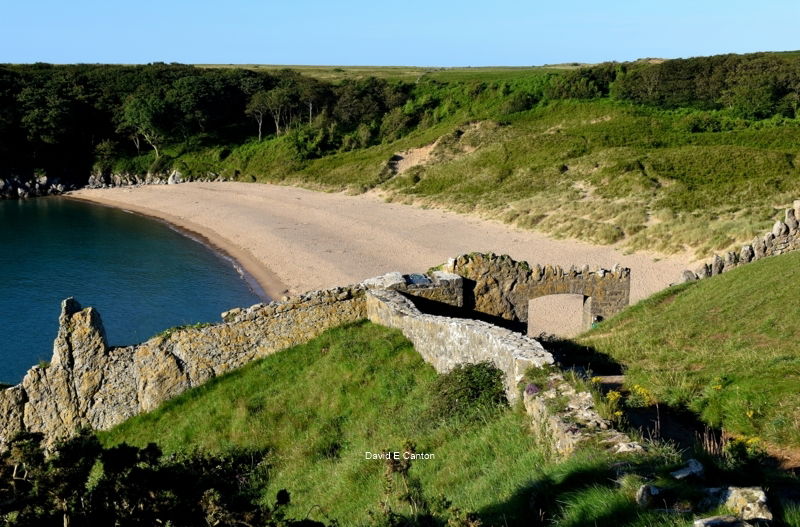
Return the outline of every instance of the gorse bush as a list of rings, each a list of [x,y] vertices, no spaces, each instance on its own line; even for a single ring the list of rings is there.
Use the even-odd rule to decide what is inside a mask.
[[[478,415],[481,410],[506,406],[508,402],[505,394],[503,382],[503,373],[488,361],[474,364],[458,365],[451,371],[438,377],[432,387],[434,396],[432,405],[430,409],[430,416],[435,420],[441,421],[456,417],[467,418]]]

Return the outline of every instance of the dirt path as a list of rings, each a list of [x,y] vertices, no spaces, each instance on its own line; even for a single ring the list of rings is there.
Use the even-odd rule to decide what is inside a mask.
[[[280,296],[287,290],[292,293],[350,283],[390,271],[421,272],[459,254],[476,251],[506,254],[529,263],[610,267],[617,263],[632,268],[632,300],[636,301],[677,281],[689,262],[685,258],[661,257],[640,253],[628,255],[608,246],[596,246],[572,240],[556,240],[535,232],[520,230],[500,223],[444,211],[384,202],[374,195],[349,196],[274,185],[238,183],[188,183],[176,185],[77,191],[72,196],[156,216],[201,234],[235,258],[257,279],[271,296]]]

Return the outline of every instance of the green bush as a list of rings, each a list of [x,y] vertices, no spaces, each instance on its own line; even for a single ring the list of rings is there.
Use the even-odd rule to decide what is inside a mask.
[[[457,365],[452,371],[438,377],[433,385],[434,396],[430,411],[431,417],[435,420],[441,421],[454,417],[468,418],[477,415],[479,411],[483,409],[504,406],[508,404],[503,385],[503,373],[488,361],[474,364]]]

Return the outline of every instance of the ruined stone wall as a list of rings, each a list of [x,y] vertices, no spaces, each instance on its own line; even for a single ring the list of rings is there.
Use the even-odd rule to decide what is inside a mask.
[[[370,321],[389,327],[399,329],[414,345],[416,351],[440,373],[448,372],[458,364],[490,361],[504,373],[507,397],[512,400],[518,397],[518,385],[527,369],[553,363],[553,357],[535,339],[480,321],[431,315],[420,312],[409,299],[396,291],[374,289],[366,293],[366,311]]]
[[[630,294],[630,269],[617,267],[612,270],[601,269],[591,270],[586,266],[580,269],[573,267],[567,270],[557,266],[531,266],[525,262],[518,262],[505,255],[499,256],[490,253],[464,255],[449,261],[445,267],[446,271],[460,275],[465,278],[465,299],[468,295],[476,311],[514,321],[528,322],[528,303],[530,299],[556,294],[579,294],[585,297],[584,327],[588,327],[594,317],[599,316],[605,319],[619,312],[629,304]]]
[[[48,444],[72,434],[79,428],[107,429],[137,414],[157,408],[162,403],[212,378],[242,366],[253,360],[312,339],[327,329],[367,318],[373,322],[402,330],[424,359],[440,372],[449,371],[458,364],[490,361],[504,373],[507,393],[510,399],[518,398],[518,385],[527,369],[553,363],[553,357],[534,339],[485,322],[422,313],[405,295],[412,295],[457,307],[464,305],[464,281],[461,276],[438,271],[427,275],[404,275],[392,273],[351,286],[307,293],[284,301],[231,310],[222,314],[223,322],[205,327],[174,328],[139,345],[109,348],[99,312],[90,307],[84,309],[72,298],[63,302],[52,360],[48,366],[34,366],[19,385],[0,391],[0,448],[19,431],[42,432]]]
[[[795,200],[792,208],[785,210],[784,221],[776,221],[771,231],[766,233],[762,236],[756,236],[750,243],[743,245],[739,251],[730,251],[723,256],[715,255],[711,262],[702,265],[694,271],[688,270],[683,271],[683,281],[687,282],[714,276],[759,259],[800,249],[800,227],[797,222],[800,217],[800,200]]]

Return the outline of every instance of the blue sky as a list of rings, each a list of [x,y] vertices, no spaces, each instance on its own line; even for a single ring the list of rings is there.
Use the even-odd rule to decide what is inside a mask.
[[[799,0],[693,0],[590,0],[556,1],[488,0],[382,2],[378,0],[289,0],[217,0],[0,0],[0,62],[109,63],[143,63],[152,62],[296,64],[457,66],[518,65],[634,59],[644,57],[683,57],[721,53],[800,49],[796,27],[800,12]]]

